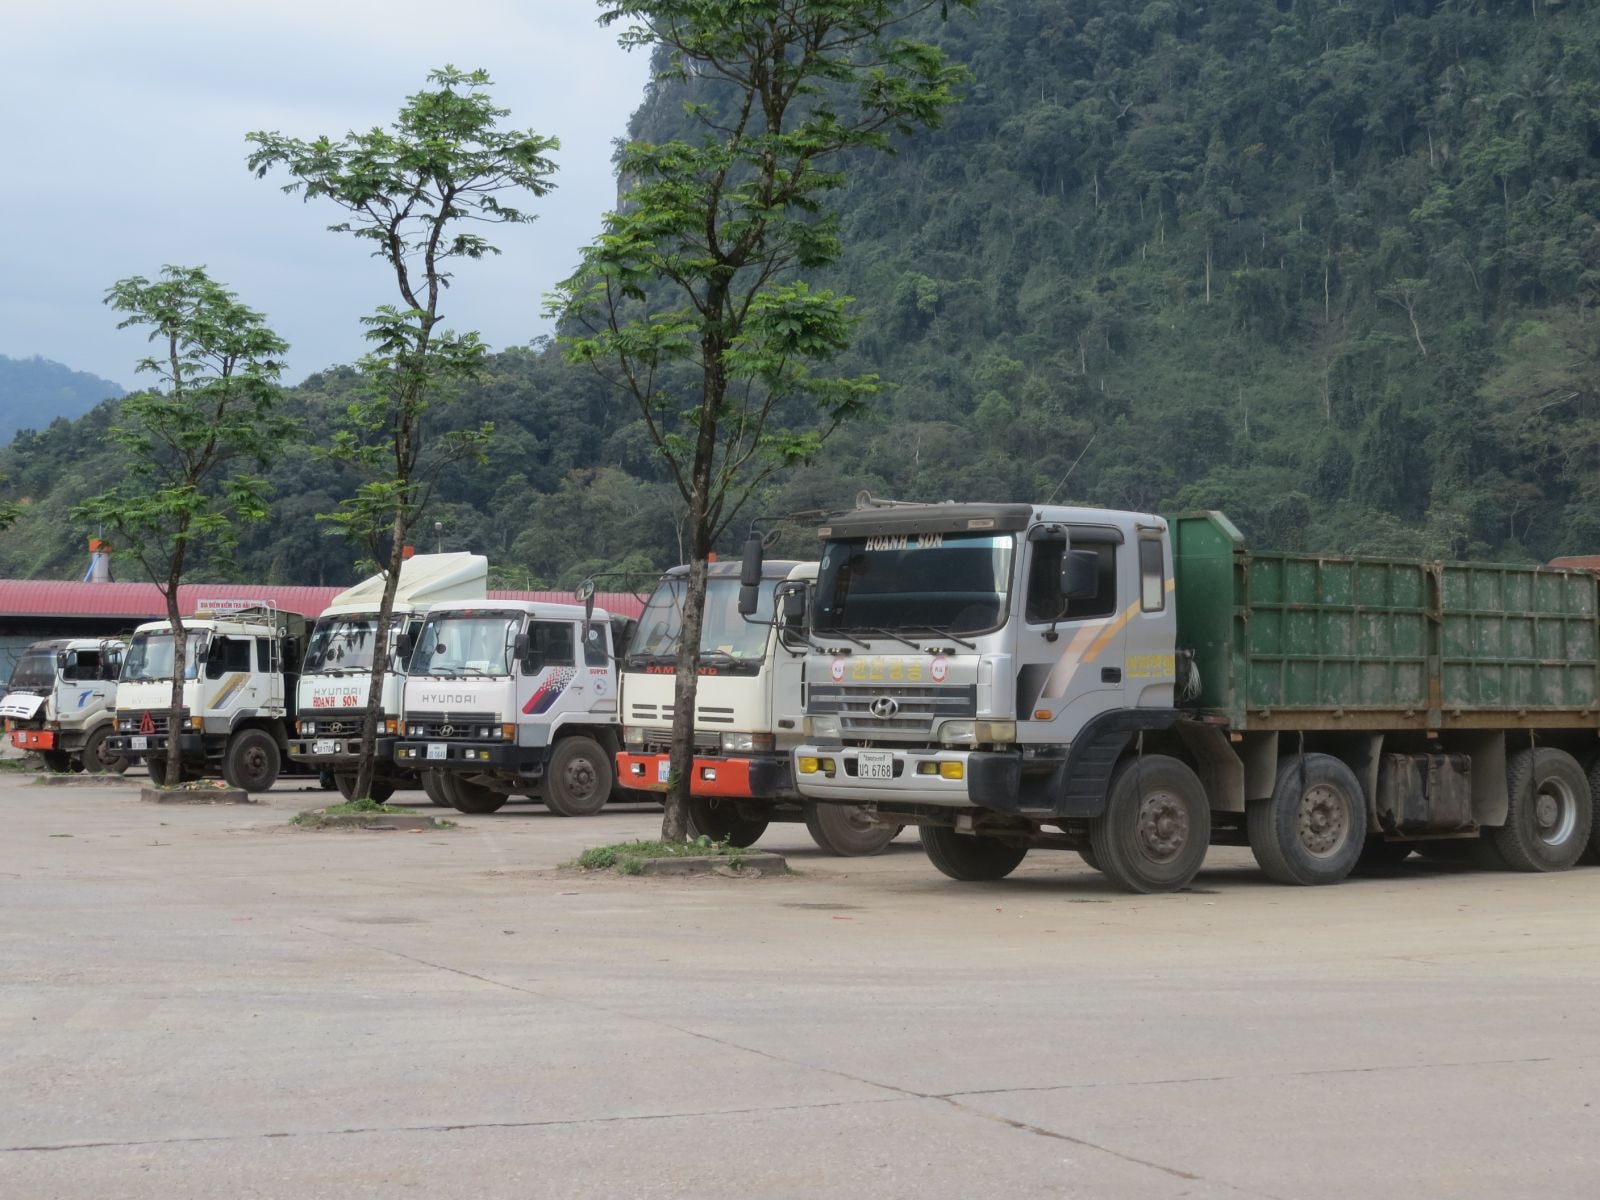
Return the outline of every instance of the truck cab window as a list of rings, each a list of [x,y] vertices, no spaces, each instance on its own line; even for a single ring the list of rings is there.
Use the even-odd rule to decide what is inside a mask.
[[[590,667],[605,667],[609,662],[604,627],[599,623],[591,623],[588,628],[584,638],[585,664]]]
[[[268,672],[272,671],[271,652],[271,644],[270,639],[264,638],[255,638],[256,646],[257,669],[262,672]]]
[[[544,667],[574,666],[576,662],[574,629],[572,624],[565,622],[533,622],[532,627],[533,645]]]
[[[1165,609],[1166,597],[1164,559],[1162,544],[1159,537],[1142,536],[1138,544],[1141,584],[1141,609],[1147,613],[1159,612]]]
[[[1047,624],[1053,621],[1069,622],[1113,615],[1117,611],[1115,546],[1109,543],[1077,543],[1072,549],[1093,552],[1097,557],[1097,589],[1094,596],[1072,600],[1064,604],[1058,587],[1062,558],[1069,546],[1064,541],[1039,541],[1032,543],[1033,560],[1029,575],[1025,616],[1029,624]]]
[[[224,673],[247,672],[251,669],[250,659],[252,639],[227,637],[214,640],[206,666],[206,678],[219,679]]]

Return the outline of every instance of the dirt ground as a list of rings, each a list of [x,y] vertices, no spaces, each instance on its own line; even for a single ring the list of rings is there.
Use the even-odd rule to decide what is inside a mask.
[[[826,859],[799,826],[774,827],[760,845],[789,854],[794,878],[647,880],[557,870],[585,847],[654,833],[658,817],[645,807],[568,821],[522,804],[439,833],[298,832],[287,818],[328,796],[282,785],[255,807],[141,805],[134,785],[50,789],[0,774],[0,1196],[7,1197],[874,1197],[1593,1197],[1600,1158],[1600,868],[1547,877],[1488,873],[1415,861],[1326,890],[1270,886],[1244,851],[1218,848],[1188,894],[1134,898],[1112,890],[1071,855],[1037,853],[1004,883],[957,885],[934,872],[909,832],[878,859]],[[436,813],[418,792],[397,800]]]

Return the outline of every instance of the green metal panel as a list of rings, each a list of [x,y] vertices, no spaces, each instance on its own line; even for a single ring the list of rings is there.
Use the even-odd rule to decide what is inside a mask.
[[[1596,708],[1600,695],[1600,641],[1597,637],[1597,578],[1593,573],[1532,567],[1276,553],[1250,554],[1237,530],[1218,513],[1177,516],[1172,520],[1179,644],[1194,651],[1203,689],[1195,707],[1227,718],[1236,729],[1268,721],[1281,711],[1325,713],[1331,725],[1348,715],[1392,713],[1420,726],[1434,727],[1462,717],[1499,711],[1576,717]]]

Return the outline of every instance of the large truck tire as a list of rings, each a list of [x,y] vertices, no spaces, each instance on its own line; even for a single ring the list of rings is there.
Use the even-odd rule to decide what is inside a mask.
[[[355,799],[354,792],[358,777],[355,772],[336,773],[335,782],[338,791],[347,802]],[[396,789],[392,782],[374,779],[369,786],[369,798],[375,802],[382,804],[390,799]]]
[[[924,852],[935,867],[950,878],[965,882],[995,881],[1006,877],[1020,865],[1027,853],[1027,846],[1015,845],[992,838],[961,833],[948,826],[923,825],[919,832]]]
[[[1094,854],[1092,844],[1088,842],[1083,842],[1075,849],[1080,858],[1088,867],[1097,872],[1101,872],[1101,868]]]
[[[546,806],[557,815],[569,817],[592,816],[599,812],[610,798],[614,777],[613,758],[592,738],[575,735],[557,741],[547,768],[542,793]]]
[[[1116,770],[1109,784],[1105,811],[1090,824],[1092,864],[1119,886],[1136,893],[1179,891],[1191,882],[1203,863],[1210,841],[1210,809],[1203,785],[1189,765],[1167,755],[1149,754],[1127,760]]]
[[[484,815],[496,812],[508,802],[509,796],[456,774],[441,773],[441,779],[445,782],[446,793],[457,811],[472,815]]]
[[[1574,866],[1589,846],[1593,822],[1593,802],[1588,779],[1578,762],[1564,750],[1540,747],[1520,749],[1507,760],[1508,811],[1505,823],[1490,832],[1490,839],[1509,869],[1526,872],[1562,871]]]
[[[809,833],[819,848],[832,855],[843,857],[870,856],[881,853],[898,833],[901,827],[879,825],[875,819],[874,810],[865,805],[819,803],[807,801],[804,806],[804,820]]]
[[[421,773],[421,785],[428,799],[436,806],[448,808],[453,807],[453,803],[447,794],[443,785],[441,773],[433,770],[426,770]]]
[[[237,732],[230,740],[224,757],[223,778],[231,785],[249,792],[259,792],[269,790],[277,780],[281,765],[281,757],[277,743],[269,733],[260,729],[251,728]]]
[[[73,771],[75,766],[72,755],[65,751],[55,750],[40,750],[40,756],[47,770],[56,773],[69,773]]]
[[[1581,861],[1592,864],[1600,864],[1600,819],[1596,819],[1600,814],[1600,753],[1596,753],[1587,775],[1592,804],[1591,825],[1587,851]]]
[[[735,801],[691,796],[688,806],[688,836],[692,841],[703,835],[713,841],[743,848],[753,845],[767,829],[769,823],[766,819],[743,817]]]
[[[111,723],[96,728],[87,735],[85,744],[80,754],[81,769],[97,773],[124,774],[132,763],[130,758],[110,753],[106,748],[106,742],[113,735],[114,727]]]
[[[1346,764],[1331,755],[1312,753],[1291,756],[1280,766],[1271,798],[1250,803],[1247,810],[1247,838],[1260,869],[1277,883],[1312,886],[1336,883],[1347,877],[1359,861],[1367,836],[1367,802],[1358,780]]]

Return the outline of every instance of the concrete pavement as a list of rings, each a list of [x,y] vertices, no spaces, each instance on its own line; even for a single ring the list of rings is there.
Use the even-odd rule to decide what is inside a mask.
[[[1269,886],[1242,850],[1216,849],[1191,894],[1133,898],[1112,890],[1071,855],[1036,853],[1005,883],[959,886],[932,871],[909,832],[880,859],[826,859],[799,826],[774,827],[760,845],[789,853],[797,878],[645,880],[554,871],[584,847],[654,833],[659,819],[645,807],[572,821],[520,804],[441,833],[298,832],[286,818],[327,795],[277,790],[258,808],[141,806],[135,788],[44,789],[0,775],[0,1197],[597,1196],[1590,1197],[1596,1170],[1600,868],[1553,876],[1494,875],[1418,861],[1328,890]]]

